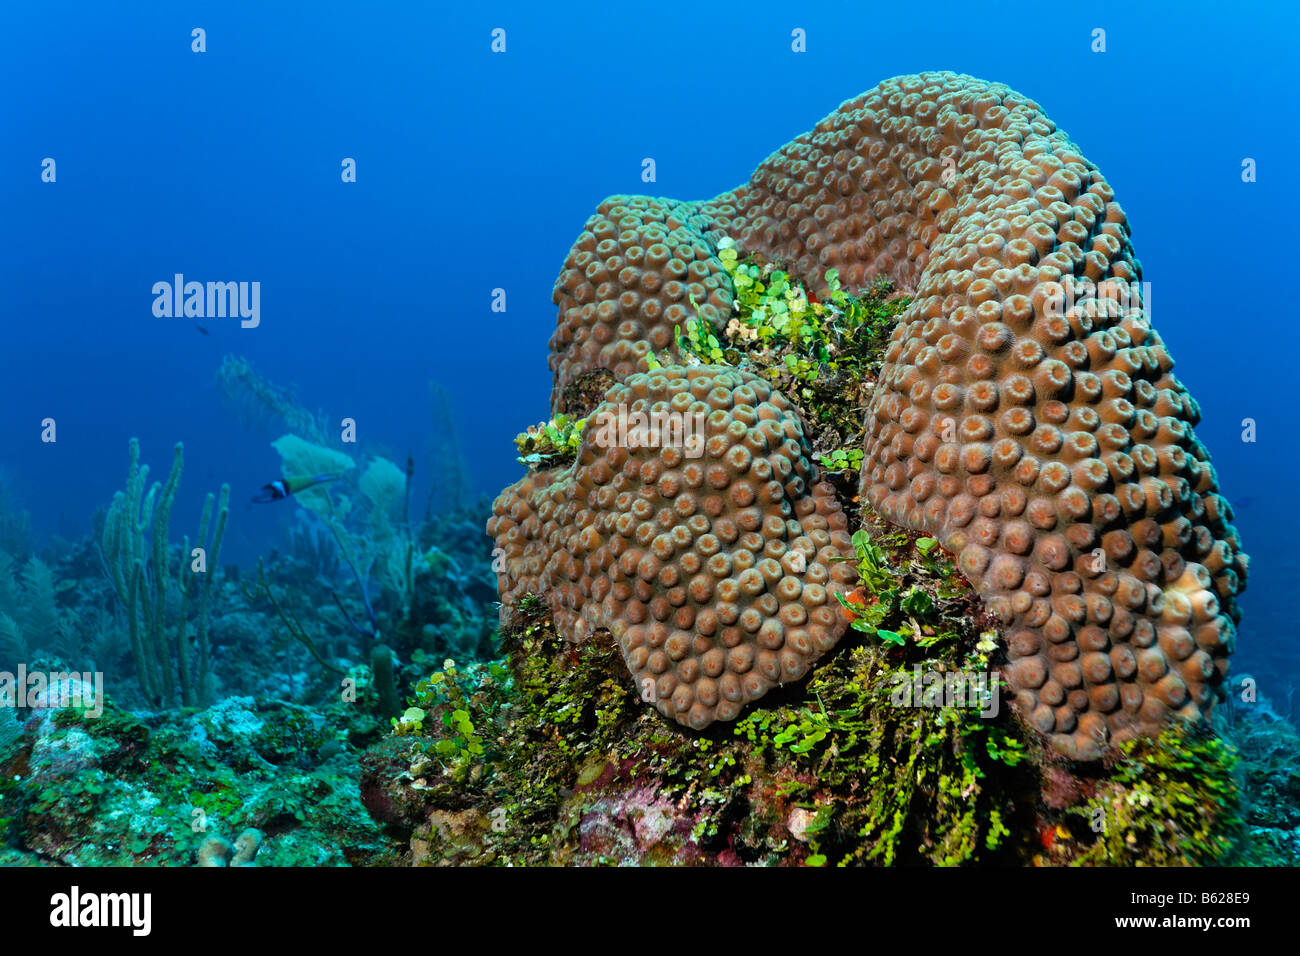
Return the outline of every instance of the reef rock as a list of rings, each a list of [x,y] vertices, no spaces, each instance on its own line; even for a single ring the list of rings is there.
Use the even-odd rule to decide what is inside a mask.
[[[1205,448],[1193,433],[1201,413],[1195,401],[1172,373],[1173,360],[1150,323],[1127,219],[1102,174],[1033,102],[1005,86],[943,71],[894,78],[844,105],[765,160],[744,186],[702,202],[610,196],[589,220],[566,260],[553,292],[560,318],[551,341],[552,408],[563,404],[565,391],[583,372],[605,368],[644,389],[653,353],[676,350],[674,328],[695,314],[719,329],[731,312],[733,293],[716,245],[724,236],[745,250],[781,264],[820,293],[832,267],[850,290],[884,277],[914,297],[885,354],[885,364],[867,410],[861,497],[885,518],[925,533],[956,555],[992,613],[1003,624],[1018,710],[1062,755],[1095,760],[1109,743],[1155,735],[1170,714],[1196,719],[1210,707],[1226,672],[1249,564]],[[695,726],[735,716],[736,705],[762,692],[741,682],[741,691],[710,683],[724,672],[714,663],[688,701],[695,663],[657,669],[660,646],[677,662],[729,655],[716,615],[645,625],[646,599],[618,590],[635,586],[640,550],[609,554],[608,527],[588,523],[617,520],[592,480],[532,476],[500,499],[494,524],[519,574],[501,578],[502,599],[509,605],[524,589],[548,594],[558,614],[617,630],[632,670],[663,683],[658,706]],[[789,624],[781,591],[827,582],[765,574],[762,589],[750,595],[764,682],[795,677],[798,663],[835,642],[831,624]],[[658,527],[638,549],[657,541],[695,540],[686,516]],[[552,545],[519,528],[550,501],[540,520]],[[561,577],[547,580],[548,560],[564,541]],[[814,495],[809,513],[838,512]],[[612,477],[631,456],[598,466]],[[612,560],[636,553],[626,572]],[[655,372],[656,387],[663,390],[669,370]]]

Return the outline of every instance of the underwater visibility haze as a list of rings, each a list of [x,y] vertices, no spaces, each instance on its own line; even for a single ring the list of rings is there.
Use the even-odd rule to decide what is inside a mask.
[[[991,5],[627,5],[192,6],[152,3],[0,11],[0,214],[6,227],[0,408],[0,865],[15,866],[793,865],[1294,866],[1300,858],[1297,709],[1295,435],[1286,224],[1299,213],[1289,169],[1299,145],[1289,44],[1300,19],[1291,5],[1087,4],[1036,23]]]

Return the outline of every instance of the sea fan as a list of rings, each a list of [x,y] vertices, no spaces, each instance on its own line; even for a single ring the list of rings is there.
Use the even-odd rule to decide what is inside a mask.
[[[76,657],[80,649],[75,629],[67,612],[58,607],[55,596],[55,583],[51,569],[39,558],[31,557],[24,567],[22,574],[22,594],[14,619],[26,641],[29,650],[49,650],[69,659]]]
[[[21,602],[21,591],[15,579],[15,559],[8,553],[0,549],[0,612],[15,615]]]
[[[7,665],[12,665],[28,659],[29,651],[28,645],[21,628],[14,619],[0,610],[0,663]]]
[[[89,649],[95,669],[111,673],[124,673],[128,667],[131,650],[130,641],[124,623],[114,615],[102,609],[97,609],[83,616],[79,638],[81,645]]]

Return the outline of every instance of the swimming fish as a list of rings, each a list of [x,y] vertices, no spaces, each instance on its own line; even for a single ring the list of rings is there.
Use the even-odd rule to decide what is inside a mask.
[[[335,480],[341,477],[341,473],[325,473],[309,476],[296,476],[277,479],[263,486],[261,492],[256,496],[252,498],[252,502],[262,503],[280,500],[318,485]]]

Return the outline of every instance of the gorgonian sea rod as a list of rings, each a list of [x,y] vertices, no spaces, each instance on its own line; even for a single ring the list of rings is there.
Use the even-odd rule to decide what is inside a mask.
[[[696,313],[721,328],[732,309],[733,291],[715,250],[721,237],[780,263],[820,293],[830,267],[853,289],[885,276],[914,298],[896,329],[866,415],[861,497],[893,523],[932,535],[950,551],[1004,627],[1009,681],[1019,712],[1066,757],[1096,759],[1108,743],[1155,732],[1171,713],[1194,718],[1210,706],[1227,670],[1248,564],[1205,449],[1193,434],[1199,407],[1172,373],[1173,362],[1148,320],[1125,215],[1102,175],[1034,103],[1003,85],[938,71],[892,79],[849,102],[764,161],[746,185],[702,203],[616,195],[600,205],[569,254],[554,291],[560,317],[551,342],[552,406],[560,408],[565,388],[587,370],[607,367],[620,382],[649,369],[648,355],[676,348],[672,329]],[[550,480],[534,477],[497,502],[507,510]],[[530,539],[529,567],[543,567],[556,558]],[[817,479],[811,474],[787,494],[794,507]],[[501,586],[507,597],[519,588],[506,571]],[[686,630],[701,649],[713,637]],[[688,666],[672,691],[698,671]]]

